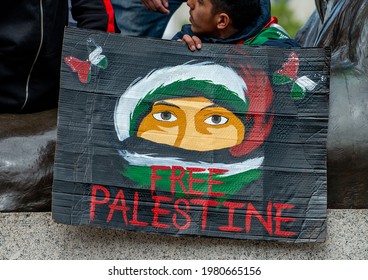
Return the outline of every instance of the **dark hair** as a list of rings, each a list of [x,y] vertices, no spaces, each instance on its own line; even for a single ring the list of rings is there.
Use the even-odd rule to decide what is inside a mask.
[[[213,7],[212,13],[215,14],[223,12],[227,13],[232,21],[232,25],[237,29],[243,29],[248,26],[261,15],[260,0],[211,0]]]

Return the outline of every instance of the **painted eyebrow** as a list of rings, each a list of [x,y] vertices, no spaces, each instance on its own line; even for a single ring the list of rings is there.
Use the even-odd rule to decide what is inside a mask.
[[[201,109],[200,111],[210,108],[218,107],[219,108],[223,108],[223,107],[216,104],[213,104],[209,105]]]
[[[164,101],[158,101],[152,106],[159,105],[164,105],[177,108],[181,109],[180,108],[180,107],[174,104]]]

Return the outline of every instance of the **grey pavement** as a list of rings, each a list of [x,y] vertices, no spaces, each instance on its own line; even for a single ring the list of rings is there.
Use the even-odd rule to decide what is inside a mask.
[[[202,237],[192,237],[184,236],[180,237],[132,232],[83,226],[73,226],[54,223],[49,212],[39,213],[0,213],[0,260],[14,259],[31,260],[102,260],[136,260],[140,259],[163,260],[171,259],[178,260],[203,259],[224,260],[224,259],[245,260],[249,259],[256,260],[320,260],[324,259],[333,260],[368,260],[368,209],[356,210],[358,209],[334,210],[328,209],[327,240],[322,243],[302,243],[294,244],[290,243],[240,240]]]

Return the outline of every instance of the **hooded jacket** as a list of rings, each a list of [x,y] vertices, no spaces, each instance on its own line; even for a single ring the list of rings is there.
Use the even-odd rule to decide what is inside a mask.
[[[23,0],[11,1],[7,0],[0,13],[0,113],[27,113],[50,109],[57,107],[59,89],[60,67],[64,27],[68,24],[68,0]],[[77,27],[112,32],[119,31],[116,27],[112,7],[109,0],[72,0],[72,11],[73,17],[78,23]]]
[[[269,0],[260,0],[261,15],[249,26],[237,33],[227,38],[216,38],[203,36],[195,34],[192,32],[190,24],[184,25],[180,31],[171,40],[176,40],[180,39],[185,35],[196,36],[200,38],[202,42],[207,43],[239,44],[252,45],[277,46],[280,47],[301,47],[298,43],[293,40],[281,26],[277,24],[277,19],[270,16],[271,5]]]

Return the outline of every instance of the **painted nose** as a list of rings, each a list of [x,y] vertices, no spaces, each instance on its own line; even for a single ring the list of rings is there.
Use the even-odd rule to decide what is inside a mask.
[[[199,140],[198,136],[199,136],[195,126],[194,120],[192,121],[187,122],[179,128],[179,132],[177,140],[176,145],[181,148],[187,149],[197,142]]]

